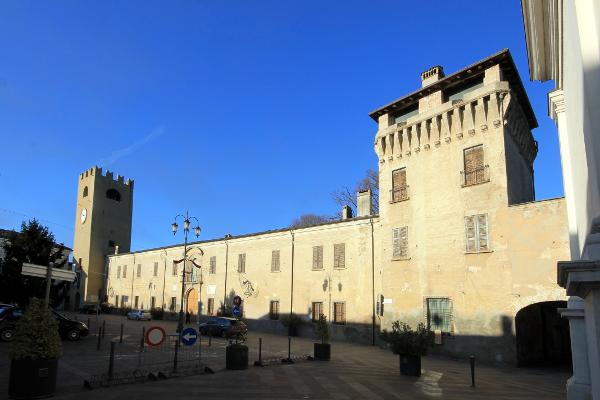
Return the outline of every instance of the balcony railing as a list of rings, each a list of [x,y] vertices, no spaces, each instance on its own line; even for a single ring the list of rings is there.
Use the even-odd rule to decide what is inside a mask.
[[[489,166],[485,164],[485,166],[477,168],[467,171],[461,171],[461,177],[462,187],[471,186],[483,183],[489,182]]]
[[[407,185],[399,187],[390,190],[390,203],[393,203],[408,200],[409,198],[409,187],[410,186]]]

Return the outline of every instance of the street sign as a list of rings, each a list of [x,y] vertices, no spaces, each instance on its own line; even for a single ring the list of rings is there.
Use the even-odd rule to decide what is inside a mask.
[[[232,315],[235,317],[239,318],[242,315],[241,310],[238,306],[234,306],[232,309]]]
[[[181,341],[184,345],[188,346],[193,345],[196,341],[198,336],[196,331],[194,328],[188,327],[183,330],[181,336]]]
[[[166,334],[165,330],[161,327],[157,326],[153,326],[146,331],[145,336],[145,341],[147,345],[152,346],[157,346],[161,344],[165,340]]]
[[[22,268],[21,274],[29,276],[45,278],[47,277],[48,270],[47,266],[38,265],[27,263],[23,263]],[[51,279],[56,280],[66,281],[73,282],[76,276],[76,273],[72,271],[55,268],[51,268]]]

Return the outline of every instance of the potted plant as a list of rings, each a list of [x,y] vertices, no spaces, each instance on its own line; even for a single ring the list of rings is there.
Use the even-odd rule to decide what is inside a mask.
[[[52,396],[55,391],[58,360],[62,353],[62,346],[58,330],[58,321],[51,311],[47,308],[41,299],[33,298],[28,306],[24,315],[17,323],[15,336],[11,346],[9,355],[11,359],[9,386],[9,397],[16,399],[35,398]]]
[[[242,370],[248,368],[248,348],[245,344],[247,337],[247,332],[241,332],[230,339],[229,344],[226,348],[226,368],[232,370]]]
[[[433,344],[434,334],[423,323],[419,323],[416,330],[412,330],[410,326],[403,322],[395,321],[392,325],[392,331],[382,330],[381,338],[390,345],[392,352],[399,355],[400,361],[400,373],[404,375],[417,376],[421,376],[421,356],[426,355],[428,347]]]
[[[318,320],[315,325],[315,330],[317,338],[320,339],[321,343],[314,343],[314,359],[322,361],[329,361],[331,354],[331,346],[328,342],[330,337],[329,326],[325,315],[321,314]]]
[[[298,331],[298,327],[300,326],[302,321],[300,317],[294,313],[290,313],[292,314],[285,315],[281,318],[281,322],[284,326],[284,327],[288,328],[288,336],[297,336]]]

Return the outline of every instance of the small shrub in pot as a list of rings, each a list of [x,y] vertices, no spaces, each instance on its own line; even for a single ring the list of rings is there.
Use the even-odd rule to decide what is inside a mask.
[[[422,323],[418,324],[415,331],[408,324],[398,321],[393,321],[391,331],[385,330],[381,333],[381,338],[390,345],[390,348],[394,354],[398,354],[400,359],[400,371],[402,375],[421,376],[421,356],[426,355],[429,347],[433,344],[434,334]]]
[[[329,342],[330,334],[326,316],[321,314],[315,324],[315,332],[317,337],[320,341],[320,343],[314,343],[314,359],[322,361],[329,361],[331,356],[331,346]]]

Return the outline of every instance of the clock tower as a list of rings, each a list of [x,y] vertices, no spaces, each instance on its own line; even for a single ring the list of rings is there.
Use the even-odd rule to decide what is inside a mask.
[[[101,167],[93,167],[80,174],[78,183],[76,215],[75,221],[73,255],[80,278],[78,282],[80,295],[75,298],[88,302],[97,302],[99,298],[103,301],[106,280],[105,257],[118,251],[123,252],[130,252],[134,181],[130,179],[125,181],[123,177],[118,175],[113,179],[113,173],[107,170],[104,175]],[[75,309],[82,304],[74,304]]]

